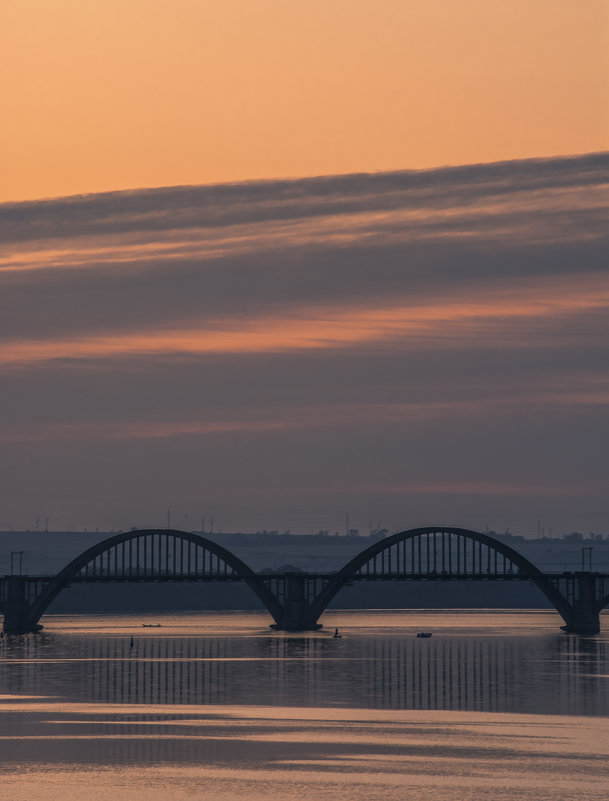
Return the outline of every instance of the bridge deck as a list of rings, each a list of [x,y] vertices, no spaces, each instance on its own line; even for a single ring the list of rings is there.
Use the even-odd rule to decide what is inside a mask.
[[[530,574],[523,571],[510,572],[424,573],[383,572],[354,574],[348,579],[349,583],[357,581],[367,582],[372,581],[530,581],[538,574]],[[77,575],[70,578],[69,584],[90,583],[172,582],[185,582],[208,581],[231,582],[245,581],[245,577],[237,574],[215,573],[196,574],[192,573],[179,573],[169,574],[144,572],[145,571],[113,575]],[[269,573],[257,573],[257,578],[263,580],[278,580],[293,576],[305,579],[327,581],[332,580],[338,572],[278,572]],[[559,573],[542,573],[543,577],[550,580],[559,580],[576,577],[582,574],[578,571],[566,571]],[[51,581],[55,575],[23,575],[27,582],[43,583]],[[589,572],[585,574],[601,579],[609,579],[609,573]]]

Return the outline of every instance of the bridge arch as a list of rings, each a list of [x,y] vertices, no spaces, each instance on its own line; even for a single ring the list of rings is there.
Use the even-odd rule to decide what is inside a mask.
[[[508,545],[488,535],[462,528],[449,526],[429,526],[402,531],[371,545],[348,562],[328,583],[312,603],[312,612],[315,620],[321,615],[340,589],[356,578],[365,580],[367,571],[374,575],[378,560],[382,560],[382,572],[399,579],[422,578],[482,579],[503,573],[506,578],[514,577],[514,573],[533,582],[557,610],[566,624],[571,620],[572,609],[564,596],[544,575],[540,569]]]
[[[95,544],[71,561],[47,584],[35,600],[28,613],[28,622],[33,629],[53,600],[77,576],[95,581],[96,575],[111,581],[113,577],[138,581],[153,581],[161,576],[166,580],[172,577],[196,581],[198,577],[228,577],[232,574],[246,583],[258,597],[277,623],[281,618],[282,608],[275,596],[251,568],[235,555],[220,545],[198,534],[171,529],[139,529],[115,535]]]

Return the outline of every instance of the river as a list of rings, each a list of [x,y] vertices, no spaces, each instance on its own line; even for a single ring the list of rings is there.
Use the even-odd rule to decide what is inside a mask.
[[[606,801],[609,776],[609,634],[604,615],[601,635],[588,637],[563,634],[554,611],[408,611],[326,612],[321,632],[294,634],[269,631],[267,615],[258,612],[46,616],[42,633],[0,639],[0,798],[12,801],[126,798],[144,801],[214,799],[370,801],[528,799]],[[433,633],[427,640],[415,637],[422,629]],[[342,637],[331,637],[336,626]]]

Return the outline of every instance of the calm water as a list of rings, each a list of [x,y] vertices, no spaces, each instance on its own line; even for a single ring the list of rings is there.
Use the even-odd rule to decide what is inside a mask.
[[[609,634],[605,620],[601,636],[582,637],[560,633],[558,615],[550,612],[336,612],[324,616],[325,631],[293,635],[268,631],[268,616],[256,613],[102,616],[47,616],[43,633],[0,640],[0,758],[3,764],[0,799],[155,799],[336,799],[444,799],[607,799],[609,774]],[[419,629],[434,632],[430,639],[416,639]],[[340,628],[342,639],[330,637],[335,625]]]

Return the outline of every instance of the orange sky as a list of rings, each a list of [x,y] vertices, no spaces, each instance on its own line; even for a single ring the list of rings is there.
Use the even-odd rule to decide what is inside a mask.
[[[84,3],[80,0],[21,0],[3,4],[0,14],[0,62],[3,78],[0,142],[0,201],[137,187],[206,183],[258,178],[414,168],[604,150],[609,146],[608,4],[603,0],[512,0],[508,3],[388,0],[310,0],[305,4],[274,0],[109,0]]]

